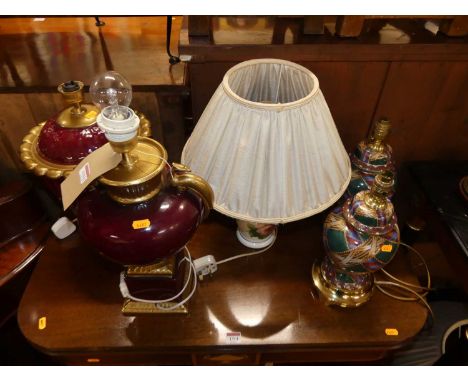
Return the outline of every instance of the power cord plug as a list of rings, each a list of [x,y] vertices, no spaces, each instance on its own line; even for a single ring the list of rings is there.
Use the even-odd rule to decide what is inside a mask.
[[[213,255],[207,255],[200,258],[193,260],[193,264],[195,268],[197,276],[198,276],[200,280],[203,280],[204,276],[210,275],[217,271],[217,263]]]

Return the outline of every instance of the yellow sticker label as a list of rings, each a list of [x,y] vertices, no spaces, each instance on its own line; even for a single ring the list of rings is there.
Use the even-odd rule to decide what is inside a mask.
[[[393,247],[391,244],[385,244],[387,245],[382,245],[381,250],[381,251],[386,252],[391,252]]]
[[[133,229],[139,229],[146,228],[150,226],[150,221],[149,219],[146,219],[142,220],[137,220],[133,221],[132,225]]]
[[[398,336],[398,334],[399,334],[397,329],[395,328],[386,328],[385,330],[385,334],[388,336]]]
[[[85,114],[86,119],[87,118],[95,118],[97,116],[97,112],[93,110],[89,111]]]
[[[45,316],[40,318],[39,317],[38,324],[38,329],[41,330],[45,329],[46,327],[46,318]]]

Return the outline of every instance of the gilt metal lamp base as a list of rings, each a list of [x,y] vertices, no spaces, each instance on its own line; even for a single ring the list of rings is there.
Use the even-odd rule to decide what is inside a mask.
[[[323,269],[323,264],[315,262],[312,268],[312,277],[314,284],[319,290],[321,294],[326,300],[328,305],[336,305],[347,308],[350,307],[357,307],[368,301],[372,295],[374,287],[374,278],[371,273],[361,276],[363,281],[359,284],[348,285],[345,287],[336,280],[336,274],[334,279],[327,276]]]
[[[145,314],[187,314],[188,310],[186,306],[182,305],[174,309],[168,309],[177,304],[176,302],[170,302],[161,304],[157,304],[145,302],[136,301],[129,299],[125,299],[122,308],[122,314],[130,316]]]
[[[144,266],[128,266],[125,275],[125,281],[131,296],[144,300],[166,300],[176,295],[180,292],[190,276],[191,268],[186,262],[181,260],[186,256],[185,248],[178,253],[157,263]],[[126,298],[122,307],[122,314],[130,316],[144,314],[187,314],[188,310],[186,304],[181,305],[174,309],[169,309],[182,301],[190,292],[191,288],[190,284],[185,291],[176,299],[170,302],[158,303],[139,301],[130,298]]]

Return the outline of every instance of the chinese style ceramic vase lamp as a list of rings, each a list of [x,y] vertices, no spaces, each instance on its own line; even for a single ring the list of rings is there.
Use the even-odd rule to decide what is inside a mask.
[[[304,67],[289,61],[273,59],[259,59],[240,63],[228,71],[208,104],[183,150],[182,161],[208,181],[213,188],[215,196],[214,209],[237,220],[237,237],[242,244],[252,248],[266,248],[274,241],[277,224],[290,222],[309,217],[326,209],[338,200],[347,188],[351,175],[350,159],[344,148],[316,76]]]
[[[394,180],[396,173],[391,146],[385,143],[384,140],[390,132],[391,124],[389,120],[384,118],[377,121],[368,139],[360,142],[354,152],[350,155],[353,170],[351,179],[347,191],[347,196],[355,196],[358,192],[370,189],[374,181],[376,175],[389,172],[393,174]],[[393,189],[390,196],[394,193]]]
[[[388,196],[392,191],[394,184],[392,173],[384,173],[376,176],[370,190],[358,192],[354,197],[349,197],[344,204],[332,210],[326,218],[324,225],[323,237],[326,255],[321,264],[315,264],[312,271],[313,281],[328,303],[346,307],[357,307],[370,299],[374,286],[374,279],[373,272],[377,271],[390,262],[398,249],[399,237],[399,230],[393,206]]]
[[[104,133],[98,126],[96,120],[101,111],[101,107],[108,105],[101,103],[91,104],[83,103],[84,96],[83,91],[84,84],[79,81],[69,81],[59,85],[58,90],[62,95],[67,107],[56,115],[32,128],[24,138],[20,148],[21,158],[26,168],[42,178],[45,185],[56,197],[60,198],[60,184],[63,180],[75,167],[78,163],[90,153],[105,144],[107,140]],[[125,79],[118,73],[111,71],[97,78],[106,77],[108,82],[112,82],[115,95],[121,104],[129,105],[131,98],[131,87]],[[137,113],[140,119],[139,132],[140,136],[151,136],[150,122],[142,114]],[[95,87],[96,79],[90,89]]]

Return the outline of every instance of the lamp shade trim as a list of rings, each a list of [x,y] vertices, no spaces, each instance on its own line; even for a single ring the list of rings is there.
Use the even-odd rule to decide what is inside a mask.
[[[350,169],[348,177],[346,181],[343,186],[335,196],[327,202],[317,207],[291,217],[285,218],[266,218],[254,217],[237,213],[223,207],[223,206],[216,203],[213,204],[213,208],[217,211],[227,216],[237,219],[250,221],[254,221],[258,223],[275,224],[283,224],[292,222],[307,218],[322,212],[333,205],[339,200],[346,190],[350,181],[351,177],[351,169]]]
[[[277,59],[256,59],[243,62],[229,69],[223,78],[222,85],[227,95],[237,102],[247,107],[260,110],[277,111],[279,112],[286,109],[297,108],[311,101],[314,96],[317,95],[319,88],[319,80],[312,72],[302,66],[289,61]],[[243,71],[250,70],[257,67],[261,69],[269,65],[276,65],[280,67],[279,79],[284,69],[294,71],[296,78],[299,74],[298,82],[309,85],[310,83],[310,89],[307,93],[303,92],[302,96],[293,101],[281,103],[282,102],[274,102],[271,100],[253,101],[239,95],[237,91],[232,87],[231,78]],[[246,73],[248,76],[250,73]]]

